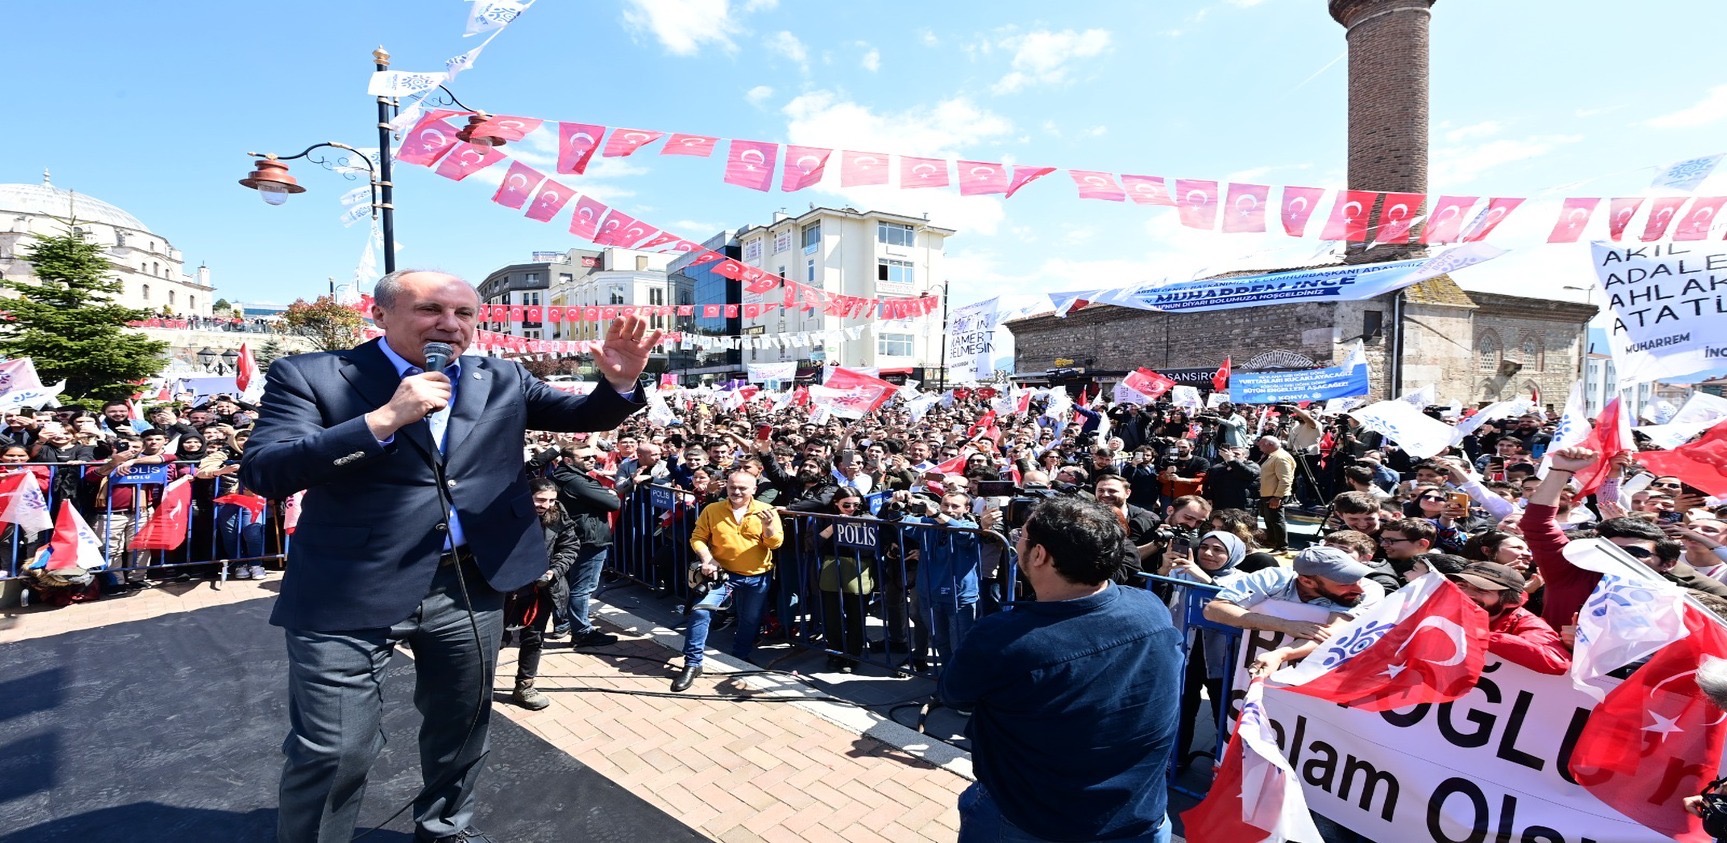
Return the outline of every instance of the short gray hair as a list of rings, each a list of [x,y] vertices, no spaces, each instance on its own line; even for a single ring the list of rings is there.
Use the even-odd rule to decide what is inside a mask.
[[[1698,687],[1716,707],[1727,710],[1727,659],[1705,656],[1695,673],[1695,681]]]
[[[397,298],[402,290],[401,279],[408,275],[420,273],[449,274],[441,270],[420,268],[407,268],[394,271],[384,275],[375,284],[372,294],[374,302],[379,306],[387,310],[393,308]]]

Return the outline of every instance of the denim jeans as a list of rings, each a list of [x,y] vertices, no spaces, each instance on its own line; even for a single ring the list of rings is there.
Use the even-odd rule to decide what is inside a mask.
[[[731,575],[729,579],[734,610],[738,616],[734,640],[730,653],[734,657],[746,660],[750,658],[759,637],[771,580],[771,572],[752,576]],[[713,612],[708,610],[695,610],[690,613],[683,652],[686,658],[686,666],[696,666],[702,663]]]
[[[220,554],[226,558],[255,559],[263,555],[265,534],[263,523],[253,523],[250,511],[244,507],[232,504],[219,504],[217,515]],[[245,564],[262,564],[256,561]]]
[[[961,826],[957,843],[1048,843],[1045,838],[1035,836],[1014,825],[1003,816],[990,794],[981,783],[974,783],[960,795],[958,802]],[[1126,843],[1169,843],[1172,839],[1172,826],[1166,815],[1156,831],[1150,834],[1131,838],[1111,838]]]
[[[943,668],[950,664],[955,652],[977,620],[977,603],[967,603],[955,607],[931,606],[929,614],[930,620],[931,644]]]
[[[590,616],[590,601],[597,588],[602,570],[606,562],[610,546],[583,547],[568,574],[568,582],[570,590],[568,623],[574,635],[579,636],[593,631]]]

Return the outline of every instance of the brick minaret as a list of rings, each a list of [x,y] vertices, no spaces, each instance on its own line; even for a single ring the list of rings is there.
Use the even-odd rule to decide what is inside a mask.
[[[1348,186],[1355,189],[1421,193],[1427,190],[1429,113],[1429,18],[1434,0],[1329,0],[1329,14],[1345,28],[1348,47]],[[1392,255],[1394,247],[1381,246],[1371,251],[1371,260],[1378,261],[1405,257],[1419,245]],[[1350,260],[1368,259],[1358,243],[1349,247]],[[1377,208],[1371,222],[1377,225]]]

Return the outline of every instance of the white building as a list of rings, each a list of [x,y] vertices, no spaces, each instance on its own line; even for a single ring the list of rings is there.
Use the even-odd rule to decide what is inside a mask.
[[[666,269],[675,255],[613,247],[601,249],[599,262],[582,274],[560,273],[549,289],[547,304],[567,307],[650,306],[656,307],[677,304],[672,296]],[[568,319],[564,323],[548,326],[550,332],[545,339],[594,340],[604,338],[610,319],[593,321]],[[650,328],[672,330],[676,318],[656,316],[648,317]]]
[[[944,243],[955,231],[934,226],[927,219],[877,211],[817,208],[797,217],[779,215],[769,225],[744,228],[738,235],[743,263],[834,293],[867,298],[916,297],[926,293],[945,295]],[[761,315],[742,319],[746,337],[838,331],[863,326],[863,333],[854,340],[832,332],[820,346],[754,348],[743,351],[745,364],[788,360],[879,368],[886,374],[909,374],[918,366],[934,370],[941,362],[942,312],[888,323],[869,316],[848,319],[802,309],[787,310],[776,307]],[[742,305],[783,302],[784,290],[778,287],[764,294],[742,293]]]
[[[111,264],[112,278],[122,284],[114,302],[130,307],[177,316],[211,316],[215,293],[207,267],[199,266],[193,275],[186,274],[183,255],[163,235],[154,232],[130,213],[98,199],[54,187],[46,171],[41,184],[0,184],[0,280],[35,278],[29,261],[30,245],[39,238],[60,235],[69,231],[103,247]]]

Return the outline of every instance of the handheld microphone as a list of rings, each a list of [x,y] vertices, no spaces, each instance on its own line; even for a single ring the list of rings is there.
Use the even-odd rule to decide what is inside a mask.
[[[453,347],[448,343],[437,341],[432,341],[425,344],[423,348],[423,352],[426,364],[425,370],[429,372],[442,372],[454,355]]]

